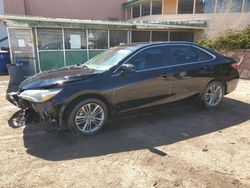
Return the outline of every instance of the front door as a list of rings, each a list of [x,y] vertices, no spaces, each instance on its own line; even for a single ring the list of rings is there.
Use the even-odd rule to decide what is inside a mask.
[[[169,63],[168,52],[166,46],[156,46],[154,47],[150,47],[142,50],[127,61],[126,64],[131,64],[135,66],[136,71],[125,75],[119,73],[119,69],[112,78],[113,83],[115,87],[114,92],[115,106],[118,111],[123,111],[138,108],[150,106],[160,104],[168,101],[169,96],[170,92],[169,91],[170,87],[168,79],[168,75],[170,75],[170,71],[167,66],[170,62]]]

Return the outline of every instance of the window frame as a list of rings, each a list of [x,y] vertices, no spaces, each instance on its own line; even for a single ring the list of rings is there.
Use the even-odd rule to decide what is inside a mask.
[[[186,63],[183,63],[177,64],[173,62],[173,59],[170,53],[171,62],[171,66],[169,67],[175,67],[189,65],[194,64],[203,63],[211,61],[213,61],[216,57],[215,55],[211,53],[204,49],[194,45],[184,44],[168,44],[169,49],[169,53],[171,50],[171,46],[185,46],[198,49],[198,50],[202,51],[211,57],[211,59],[207,60],[198,61],[194,61]]]
[[[215,59],[216,59],[216,57],[215,55],[200,47],[195,45],[189,44],[160,44],[162,45],[157,45],[145,47],[143,47],[130,55],[130,57],[125,58],[125,61],[120,63],[120,65],[112,72],[112,76],[119,76],[120,74],[120,69],[123,64],[127,64],[129,61],[131,59],[139,53],[144,50],[147,49],[154,47],[160,47],[160,46],[168,48],[171,46],[190,46],[202,51],[206,53],[212,57],[212,59],[210,60],[201,61],[193,62],[182,64],[174,65],[172,62],[172,58],[170,52],[170,50],[167,50],[167,56],[171,59],[170,61],[170,65],[168,65],[160,67],[148,69],[136,71],[138,74],[138,72],[142,72],[154,70],[160,69],[167,68],[175,67],[188,65],[202,63],[212,61]]]
[[[39,51],[63,51],[65,50],[64,37],[64,33],[63,28],[55,27],[57,28],[45,27],[36,27],[36,32],[37,46],[36,46]],[[54,31],[52,30],[56,31],[54,30],[60,31],[61,42],[62,48],[58,49],[41,49],[41,47],[39,47],[39,38],[40,40],[39,35],[40,35],[39,33],[39,29],[40,31],[43,30],[49,30]],[[44,46],[48,45],[50,44],[47,44]]]
[[[250,0],[245,0],[244,6],[243,9],[244,14],[245,13],[249,13],[250,11]]]
[[[129,61],[138,54],[143,51],[151,48],[158,47],[164,47],[168,48],[168,44],[160,44],[162,45],[158,45],[143,47],[139,49],[135,52],[130,55],[131,56],[126,59],[125,57],[126,60],[119,65],[118,68],[115,69],[112,74],[113,74],[113,76],[121,75],[119,73],[119,71],[120,69],[123,64],[128,64]],[[155,70],[165,68],[169,66],[162,66],[160,67],[159,67],[147,69],[135,71],[135,72],[139,73],[137,72],[143,72],[151,70]],[[167,52],[167,56],[169,56],[169,52]]]
[[[149,15],[162,15],[163,11],[163,0],[151,0],[151,14]],[[161,5],[160,10],[159,14],[158,12],[156,12],[158,13],[154,12],[154,3],[159,3]]]
[[[226,1],[228,2],[225,3],[223,0],[217,0],[217,2],[216,13],[227,13],[227,12],[225,12],[224,10],[226,7],[226,11],[228,10],[227,9],[229,10],[228,13],[237,13],[242,13],[244,10],[244,4],[246,4],[246,1],[242,0],[238,0],[241,1],[242,2],[236,2],[237,0],[232,0],[230,1],[234,4],[231,5],[233,7],[231,7],[230,8],[230,4],[226,4],[231,2]],[[239,10],[236,9],[239,8]],[[240,3],[239,5],[237,4]]]
[[[151,1],[150,0],[148,1],[142,2],[141,5],[141,13],[140,17],[146,16],[150,16],[151,14]],[[145,10],[144,8],[146,8],[143,6],[147,5],[148,3],[149,5],[148,9],[149,7],[149,13],[147,14],[143,14]]]
[[[81,29],[75,28],[77,29],[71,28],[63,28],[63,33],[64,41],[65,51],[84,51],[88,49],[88,41],[87,43],[88,38],[87,34],[86,29]],[[66,45],[66,38],[68,34],[68,36],[73,35],[80,35],[80,38],[81,42],[80,40],[81,44],[83,41],[82,41],[82,37],[84,37],[86,41],[86,46],[85,48],[67,48]],[[71,47],[71,43],[70,42],[70,47]],[[82,45],[80,46],[82,47]]]
[[[111,43],[111,34],[110,36],[111,32],[116,31],[126,31],[126,41],[125,45],[130,43],[129,38],[129,33],[130,33],[128,29],[110,29],[108,30],[109,34],[109,39],[108,44],[109,42],[109,48],[107,49],[112,48]],[[114,45],[113,47],[115,47]]]
[[[194,14],[210,14],[215,13],[216,7],[216,1],[218,0],[212,0],[208,1],[213,4],[209,4],[213,6],[209,7],[212,9],[206,9],[206,3],[205,1],[202,7],[201,5],[202,9],[197,9],[198,6],[197,6],[199,2],[196,2],[199,0],[195,0],[194,6],[195,6],[194,10]]]
[[[155,42],[168,41],[170,40],[170,30],[151,30],[151,42]],[[153,40],[154,36],[154,33],[161,33],[159,32],[163,33],[167,33],[165,32],[169,33],[167,35],[167,40]]]
[[[90,50],[105,50],[109,49],[109,29],[88,29],[87,36],[87,49]],[[95,39],[95,34],[99,32],[100,33],[105,33],[106,36],[104,36],[108,38],[104,38],[105,40],[105,42],[107,46],[107,48],[98,48],[100,47],[94,48],[90,48],[90,43],[93,42],[93,40],[92,42],[89,36],[91,32],[94,37],[92,38]],[[95,43],[98,44],[98,40],[94,40],[94,44]]]
[[[195,36],[195,32],[193,31],[180,31],[174,30],[172,31],[168,31],[170,32],[169,35],[169,41],[181,41],[194,42]],[[189,34],[187,35],[191,34],[192,36],[192,40],[187,40],[182,38],[181,40],[179,39],[172,40],[175,34],[180,34],[181,32],[181,35],[185,34]]]
[[[139,52],[137,53],[132,57],[127,60],[125,64],[129,64],[129,61],[138,55],[139,55],[149,49],[160,48],[158,47],[164,48],[163,51],[164,52],[163,55],[165,55],[167,58],[169,55],[168,48],[165,44],[165,46],[157,45],[156,46],[152,46],[144,48]],[[153,70],[160,69],[167,66],[166,64],[165,66],[165,62],[164,64],[158,67],[150,68],[146,68],[141,70],[137,70],[134,72],[144,72],[149,70]]]
[[[136,43],[151,42],[151,30],[138,30],[134,29],[136,30],[131,30],[131,39],[130,43],[132,44]],[[142,32],[149,34],[148,38],[149,36],[149,40],[139,41],[140,42],[136,41],[134,43],[133,39],[134,39],[133,35],[134,37],[133,32],[139,32],[137,33],[141,32],[144,33]]]
[[[183,15],[187,14],[194,14],[196,8],[195,5],[195,0],[191,0],[193,1],[192,7],[191,5],[192,8],[192,11],[190,13],[188,12],[189,13],[186,12],[184,13],[181,11],[180,4],[184,2],[186,0],[180,0],[182,1],[177,1],[177,14],[185,14]]]
[[[126,16],[125,14],[125,20],[133,19],[132,18],[132,7],[130,6],[126,8],[126,13],[125,11]]]
[[[135,4],[137,5],[133,5],[132,8],[132,19],[139,18],[141,17],[141,4]],[[135,12],[133,11],[137,9],[139,9],[139,10],[138,14],[139,13],[137,17],[137,14],[135,18]],[[137,12],[136,11],[136,13],[137,13]]]

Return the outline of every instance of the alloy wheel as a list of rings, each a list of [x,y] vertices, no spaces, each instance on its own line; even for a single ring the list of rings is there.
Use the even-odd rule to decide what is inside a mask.
[[[208,88],[206,95],[206,100],[207,104],[211,107],[213,107],[219,104],[222,99],[223,95],[223,89],[221,85],[214,83]]]
[[[84,133],[92,133],[101,128],[103,124],[105,115],[104,112],[104,110],[99,104],[95,103],[86,103],[88,104],[84,104],[77,112],[75,118],[75,123],[78,129]]]

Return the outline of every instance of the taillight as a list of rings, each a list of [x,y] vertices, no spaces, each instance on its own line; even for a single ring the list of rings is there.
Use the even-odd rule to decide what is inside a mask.
[[[231,64],[231,67],[236,70],[238,70],[239,66],[240,65],[236,63],[232,63],[234,64]]]

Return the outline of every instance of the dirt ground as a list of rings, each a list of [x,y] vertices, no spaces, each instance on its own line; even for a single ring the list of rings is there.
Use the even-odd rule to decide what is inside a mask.
[[[70,133],[59,133],[53,130],[47,123],[32,123],[23,128],[10,128],[10,118],[18,109],[13,106],[5,100],[5,93],[9,82],[0,79],[0,106],[1,110],[0,121],[0,187],[112,187],[212,187],[221,187],[225,188],[236,187],[250,187],[250,81],[241,80],[236,91],[226,97],[223,104],[217,109],[212,111],[203,110],[192,102],[137,114],[121,117],[108,125],[102,133],[92,137],[77,137]]]

